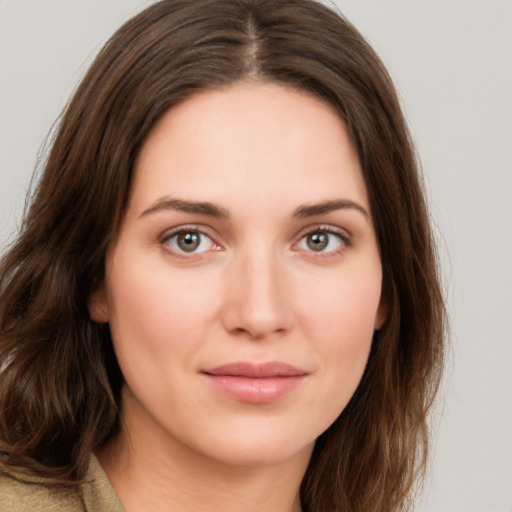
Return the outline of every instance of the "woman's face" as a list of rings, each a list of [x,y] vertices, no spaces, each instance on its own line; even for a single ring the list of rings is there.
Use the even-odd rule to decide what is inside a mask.
[[[151,132],[138,158],[131,198],[118,237],[108,255],[105,284],[90,297],[90,317],[99,322],[109,321],[115,350],[125,379],[122,407],[124,424],[134,439],[143,438],[172,451],[173,447],[228,464],[268,464],[309,454],[316,438],[337,418],[355,391],[367,361],[374,329],[384,321],[381,293],[381,265],[366,189],[358,159],[339,116],[314,97],[283,86],[244,82],[222,90],[203,92],[166,113]]]

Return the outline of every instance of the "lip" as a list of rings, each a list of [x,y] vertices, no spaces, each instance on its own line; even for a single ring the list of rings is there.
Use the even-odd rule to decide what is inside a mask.
[[[256,364],[248,362],[235,362],[200,371],[213,386],[235,400],[255,404],[261,404],[273,402],[278,400],[298,387],[309,373],[284,362],[271,362]]]

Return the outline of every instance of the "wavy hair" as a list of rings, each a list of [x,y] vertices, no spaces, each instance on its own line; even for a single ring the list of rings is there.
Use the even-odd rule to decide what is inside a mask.
[[[162,0],[123,24],[100,52],[65,109],[18,237],[0,263],[0,448],[3,467],[22,467],[59,485],[72,485],[84,477],[91,452],[111,439],[118,432],[120,396],[123,379],[114,354],[108,326],[94,323],[88,315],[87,301],[90,291],[104,276],[106,252],[118,232],[129,197],[135,159],[150,130],[163,113],[200,90],[214,89],[248,79],[281,84],[315,95],[338,112],[360,157],[383,265],[383,292],[389,313],[383,328],[375,334],[367,367],[357,391],[335,423],[319,437],[300,489],[304,511],[384,512],[409,509],[414,484],[424,471],[428,447],[427,414],[439,384],[442,366],[445,315],[434,243],[415,153],[393,84],[380,60],[356,29],[341,15],[313,0]]]

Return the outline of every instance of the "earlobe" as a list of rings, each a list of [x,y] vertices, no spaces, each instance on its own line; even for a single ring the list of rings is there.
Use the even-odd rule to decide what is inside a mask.
[[[100,323],[107,323],[109,320],[109,310],[107,301],[106,296],[104,283],[101,283],[94,288],[89,297],[88,302],[88,309],[90,318],[95,322]]]
[[[388,317],[388,308],[386,303],[382,300],[381,299],[377,312],[375,319],[375,323],[374,326],[375,330],[380,330],[384,324]]]

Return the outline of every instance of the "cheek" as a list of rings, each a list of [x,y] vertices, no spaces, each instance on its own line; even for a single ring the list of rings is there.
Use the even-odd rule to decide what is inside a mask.
[[[170,272],[168,267],[155,265],[150,271],[146,266],[127,265],[120,262],[111,272],[109,286],[110,325],[116,351],[120,360],[130,360],[145,357],[158,363],[167,352],[174,356],[190,351],[199,342],[209,320],[214,314],[215,303],[213,293],[214,287],[212,282],[204,286],[198,286],[202,281],[201,277],[185,272]]]
[[[356,388],[364,371],[370,350],[375,328],[375,323],[380,300],[381,288],[380,272],[374,271],[364,277],[333,280],[318,283],[309,290],[311,294],[309,298],[304,297],[301,318],[301,322],[308,337],[313,343],[327,382],[326,386],[335,394],[343,390],[339,398],[344,406]],[[310,300],[313,295],[315,300]]]
[[[316,334],[322,339],[329,340],[338,339],[342,345],[361,342],[366,339],[371,339],[375,326],[381,295],[381,276],[380,269],[376,268],[363,275],[354,273],[349,271],[340,277],[332,276],[310,282],[306,293],[301,293],[301,302],[302,320],[306,328],[312,329],[311,336]]]

